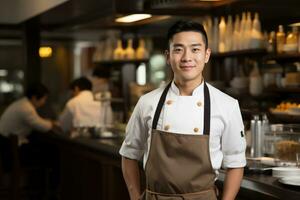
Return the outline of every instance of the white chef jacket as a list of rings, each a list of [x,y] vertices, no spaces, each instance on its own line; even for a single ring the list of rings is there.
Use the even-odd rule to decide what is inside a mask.
[[[101,126],[103,121],[102,117],[103,117],[101,110],[103,110],[101,103],[102,102],[96,101],[95,102],[92,92],[88,90],[84,90],[79,93],[79,94],[68,101],[63,112],[62,113],[59,118],[59,121],[60,125],[64,131],[69,131],[74,127],[92,127]]]
[[[207,83],[210,92],[211,108],[211,122],[210,127],[209,150],[213,169],[217,172],[221,165],[225,168],[233,168],[244,167],[246,163],[245,153],[246,145],[244,134],[244,127],[239,106],[238,101],[215,88]],[[157,126],[158,130],[183,134],[203,134],[204,94],[204,85],[203,83],[194,90],[191,96],[180,96],[179,90],[173,81],[167,95],[166,100],[159,118]],[[149,93],[144,95],[140,98],[126,127],[126,136],[119,152],[122,156],[132,159],[139,160],[144,156],[144,168],[147,160],[150,146],[152,122],[158,102],[165,87],[161,87]]]
[[[27,97],[24,97],[14,102],[10,105],[8,107],[4,112],[1,117],[0,122],[0,134],[7,137],[11,134],[15,134],[18,135],[20,143],[26,142],[26,138],[30,133],[33,130],[44,132],[48,131],[52,128],[52,124],[50,120],[46,120],[39,116],[34,107]]]

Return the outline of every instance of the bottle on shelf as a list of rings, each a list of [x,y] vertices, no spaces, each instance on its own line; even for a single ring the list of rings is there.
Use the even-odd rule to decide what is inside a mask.
[[[225,52],[225,43],[226,37],[225,39],[226,29],[226,24],[225,19],[222,15],[219,25],[219,40],[218,51],[222,53],[223,52]]]
[[[118,39],[117,43],[117,47],[115,49],[113,53],[113,56],[114,60],[123,60],[125,55],[125,51],[122,46],[122,42],[121,39]]]
[[[253,22],[251,33],[249,44],[249,46],[251,49],[262,48],[263,46],[263,36],[261,30],[261,26],[259,18],[259,14],[257,13],[255,13],[255,16]]]
[[[226,27],[225,36],[225,51],[232,51],[232,45],[233,37],[232,39],[233,31],[232,16],[230,15],[229,14]]]
[[[232,46],[232,50],[235,51],[239,49],[240,37],[240,20],[239,15],[236,15],[234,25],[233,35]]]
[[[292,32],[289,33],[286,38],[286,45],[284,47],[284,51],[287,52],[297,52],[298,48],[298,28],[294,26],[293,28],[292,26]]]
[[[245,24],[244,36],[243,49],[249,49],[251,34],[252,26],[251,13],[249,12],[247,12]]]
[[[136,59],[144,59],[148,58],[149,54],[146,48],[145,47],[145,39],[144,41],[141,37],[139,40],[139,45],[137,49],[136,50]]]
[[[204,27],[207,33],[208,41],[209,45],[213,44],[211,43],[213,38],[212,35],[212,29],[213,25],[211,17],[207,17],[204,24]]]
[[[276,35],[275,31],[271,31],[268,39],[267,50],[269,53],[275,53],[277,49],[276,40]]]
[[[298,38],[298,53],[300,53],[300,33],[299,31]]]
[[[218,18],[216,17],[215,16],[213,24],[213,28],[212,37],[213,35],[212,42],[212,51],[214,52],[218,52],[218,43],[219,45],[218,37],[219,39],[218,34],[219,36],[218,31]]]
[[[261,76],[259,71],[258,64],[255,62],[252,70],[250,74],[250,80],[249,91],[251,95],[256,96],[260,95],[263,91],[263,80]]]
[[[125,50],[125,59],[126,59],[130,60],[135,59],[135,50],[133,48],[133,41],[132,39],[128,39],[127,44],[127,48]]]
[[[281,53],[283,52],[283,48],[285,43],[285,34],[284,29],[282,25],[279,25],[279,28],[277,33],[276,34],[276,39],[277,49],[277,53]]]
[[[240,22],[240,32],[239,30],[240,35],[240,39],[238,47],[238,50],[240,50],[244,49],[245,45],[245,39],[246,39],[245,35],[246,37],[245,32],[246,18],[246,14],[244,11],[242,14],[242,18]]]
[[[254,16],[253,24],[252,29],[257,30],[255,31],[261,32],[261,24],[259,18],[259,13],[256,12]]]

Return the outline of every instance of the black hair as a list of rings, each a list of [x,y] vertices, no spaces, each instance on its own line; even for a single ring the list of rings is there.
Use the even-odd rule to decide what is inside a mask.
[[[197,32],[201,34],[205,44],[205,48],[208,48],[208,41],[207,34],[202,24],[199,23],[191,20],[179,20],[169,28],[167,35],[167,39],[169,44],[175,34],[182,32],[188,31],[192,31]]]
[[[72,82],[70,85],[70,89],[74,90],[76,88],[74,87],[78,87],[81,90],[91,90],[92,88],[92,84],[90,80],[84,77],[79,77],[81,78],[76,79],[73,81]]]
[[[25,92],[25,96],[30,99],[34,96],[39,100],[40,99],[49,94],[49,91],[46,86],[45,86],[41,83],[34,83],[30,85],[29,85],[26,90]]]

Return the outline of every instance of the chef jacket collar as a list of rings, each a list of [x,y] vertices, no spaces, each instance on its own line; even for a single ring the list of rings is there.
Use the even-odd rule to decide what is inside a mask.
[[[204,80],[203,80],[200,85],[195,88],[192,94],[192,96],[203,96],[204,86]],[[173,79],[171,86],[172,93],[173,91],[176,95],[180,96],[180,92],[178,87],[176,85]]]

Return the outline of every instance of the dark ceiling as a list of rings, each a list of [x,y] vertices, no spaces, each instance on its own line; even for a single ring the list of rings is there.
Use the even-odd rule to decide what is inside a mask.
[[[291,23],[300,21],[300,0],[225,0],[218,2],[201,2],[198,0],[71,0],[44,13],[39,16],[41,26],[42,30],[53,32],[58,31],[68,32],[82,30],[98,30],[110,28],[117,28],[121,30],[131,30],[138,31],[150,34],[152,33],[159,34],[165,30],[173,21],[179,18],[195,16],[199,17],[207,15],[215,17],[239,14],[245,11],[258,12],[262,22],[262,27],[267,30],[275,30],[279,24],[287,25]],[[149,13],[157,16],[152,19],[129,25],[121,25],[114,22],[116,16],[122,15],[132,13]],[[162,15],[169,15],[169,18],[157,17]],[[0,25],[0,30],[4,27]],[[19,26],[12,26],[15,28]]]

